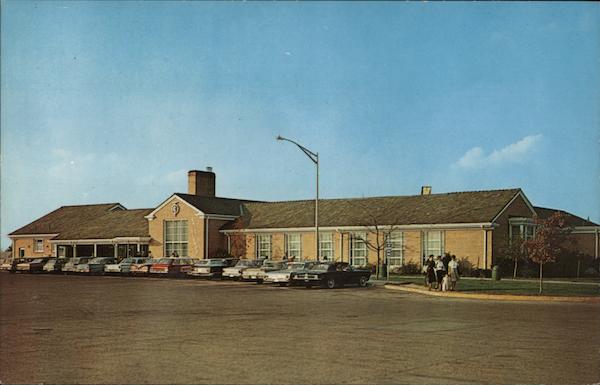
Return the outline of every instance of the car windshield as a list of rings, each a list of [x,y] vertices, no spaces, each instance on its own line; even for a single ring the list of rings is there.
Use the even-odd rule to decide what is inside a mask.
[[[240,260],[236,265],[236,267],[249,267],[256,266],[256,261],[252,260]]]
[[[287,266],[287,270],[294,270],[303,269],[309,264],[307,264],[303,262],[289,262]]]
[[[172,259],[168,258],[162,258],[158,260],[157,264],[170,264],[174,261]]]
[[[130,264],[134,261],[133,260],[132,258],[126,258],[120,262],[122,263],[120,264]]]
[[[43,259],[36,259],[31,262],[32,263],[39,263],[43,262]]]
[[[263,265],[265,268],[272,269],[281,269],[285,268],[284,264],[281,262],[269,261],[265,261]]]
[[[160,263],[160,259],[150,259],[145,262],[145,264],[156,264]]]
[[[131,263],[144,263],[146,262],[146,258],[136,258],[132,259]]]
[[[323,263],[316,263],[309,269],[313,270],[322,271],[327,271],[332,266],[331,264]]]
[[[88,262],[92,264],[99,263],[106,263],[110,261],[110,258],[104,257],[96,257],[98,258],[94,258]]]

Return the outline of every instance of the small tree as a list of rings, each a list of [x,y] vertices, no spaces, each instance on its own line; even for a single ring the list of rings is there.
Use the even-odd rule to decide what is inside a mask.
[[[535,218],[536,229],[534,238],[526,241],[523,244],[526,251],[530,259],[539,265],[539,294],[543,293],[543,265],[549,262],[554,262],[557,256],[563,252],[571,240],[570,234],[572,230],[566,226],[565,215],[561,212],[556,212],[551,217],[544,219]]]
[[[245,235],[241,230],[245,228],[244,222],[242,218],[238,217],[233,221],[231,228],[236,231],[229,234],[230,250],[230,254],[236,257],[244,256],[246,252],[246,239]]]
[[[501,256],[512,263],[513,271],[513,278],[517,277],[518,268],[521,261],[526,261],[527,257],[526,251],[524,245],[524,240],[520,237],[516,237],[513,239],[508,241],[502,246],[501,251]]]
[[[383,224],[381,220],[371,211],[365,206],[357,202],[356,203],[362,210],[363,219],[362,220],[363,224],[362,225],[367,232],[367,236],[363,238],[354,234],[354,238],[362,240],[369,250],[375,251],[377,255],[376,276],[379,280],[381,273],[382,257],[382,253],[385,249],[392,233],[397,230],[398,226],[393,224]],[[394,223],[398,223],[398,221],[393,221]],[[370,238],[368,234],[372,235]]]

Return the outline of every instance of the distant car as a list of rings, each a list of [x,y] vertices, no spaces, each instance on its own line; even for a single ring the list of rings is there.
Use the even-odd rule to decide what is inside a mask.
[[[43,271],[47,273],[52,273],[61,272],[62,268],[62,266],[69,260],[66,258],[50,258],[46,263],[43,268]]]
[[[135,276],[146,276],[149,274],[149,270],[151,266],[158,263],[159,259],[146,259],[144,262],[134,263],[131,264],[129,268],[129,274]]]
[[[193,263],[192,259],[186,258],[160,258],[158,262],[150,266],[149,272],[151,276],[152,275],[178,277],[186,275],[192,268]]]
[[[115,257],[97,257],[90,260],[86,263],[81,263],[77,265],[76,270],[77,273],[92,274],[104,274],[104,266],[107,264],[111,264],[116,262]]]
[[[285,286],[289,284],[290,277],[291,273],[295,272],[298,273],[303,271],[309,269],[314,262],[306,261],[297,261],[295,262],[288,262],[286,268],[282,270],[270,271],[265,273],[263,279],[263,283],[269,283],[278,284],[281,286]]]
[[[74,258],[70,258],[62,267],[61,271],[64,273],[75,273],[78,265],[81,264],[87,264],[90,259],[91,261],[92,257],[76,257]]]
[[[193,266],[192,270],[187,274],[194,277],[215,278],[221,278],[224,269],[231,266],[233,260],[223,259],[205,259],[197,261]]]
[[[281,270],[286,268],[288,262],[281,261],[277,261],[265,260],[260,267],[251,267],[246,269],[242,271],[241,279],[244,280],[255,281],[262,284],[264,276],[266,272]]]
[[[104,272],[107,274],[130,274],[131,266],[135,264],[140,265],[145,264],[148,258],[138,257],[132,257],[123,259],[120,263],[112,263],[104,265]]]
[[[43,271],[43,266],[50,259],[46,257],[44,258],[37,258],[32,260],[26,261],[16,264],[15,271],[19,272],[38,273]]]
[[[223,269],[222,278],[233,279],[240,279],[241,275],[244,270],[248,268],[259,267],[262,265],[263,260],[257,260],[241,259],[234,265],[236,266],[228,267]]]
[[[6,258],[5,260],[4,258],[0,264],[0,271],[10,271],[12,266],[12,263],[13,259],[11,258]]]
[[[347,284],[356,284],[362,287],[366,286],[371,274],[370,270],[359,269],[342,262],[337,262],[333,263],[316,263],[307,270],[300,272],[295,272],[290,274],[290,283],[293,285],[303,285],[308,287],[318,285],[332,289],[336,287],[341,287]]]

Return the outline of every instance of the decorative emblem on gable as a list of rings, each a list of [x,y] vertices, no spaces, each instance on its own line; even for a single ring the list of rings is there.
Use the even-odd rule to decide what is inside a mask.
[[[179,203],[178,202],[174,202],[171,207],[171,211],[173,215],[177,216],[180,211]]]

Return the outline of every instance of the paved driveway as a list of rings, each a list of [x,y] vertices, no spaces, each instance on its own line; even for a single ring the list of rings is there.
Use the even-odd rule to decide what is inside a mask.
[[[600,381],[600,309],[599,305],[554,303],[504,303],[441,299],[401,293],[380,288],[313,289],[268,287],[252,284],[142,278],[96,277],[0,274],[0,378],[1,382],[104,383],[489,383],[590,383]]]

